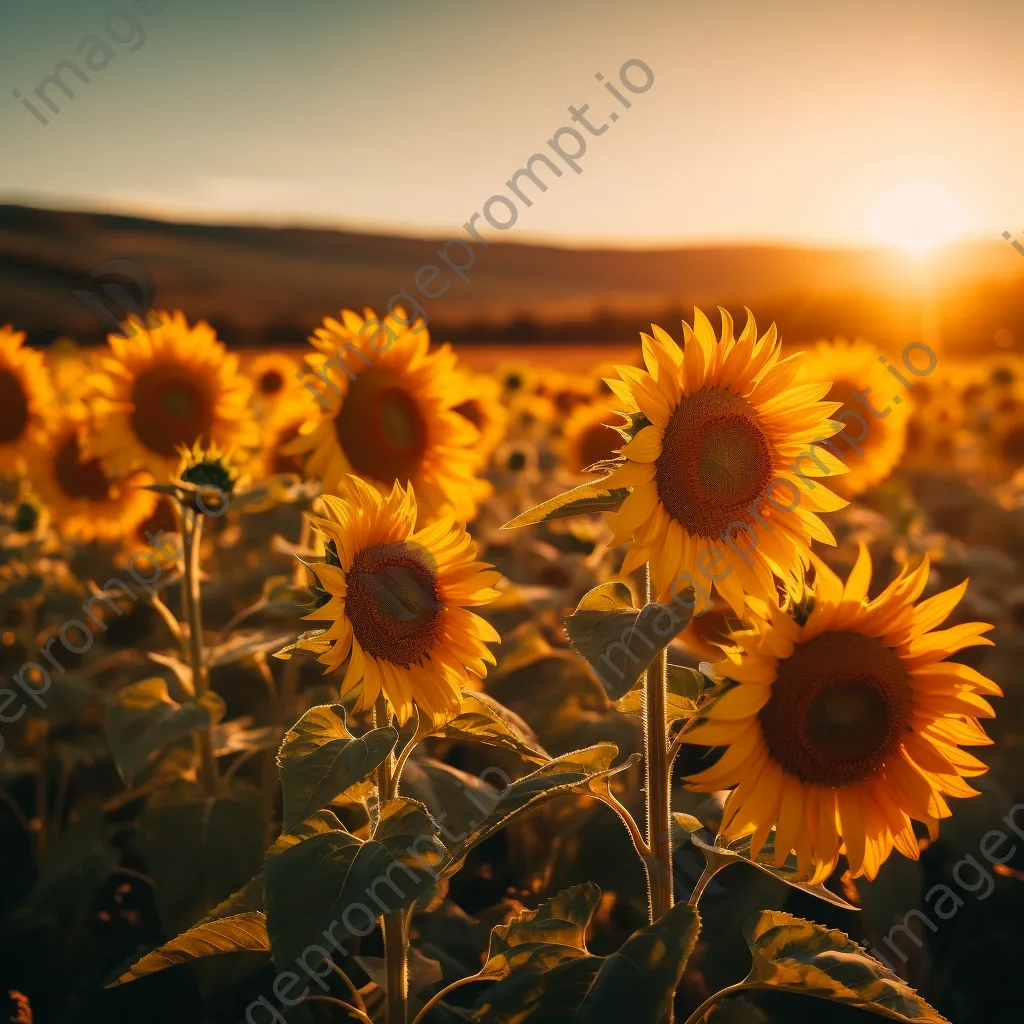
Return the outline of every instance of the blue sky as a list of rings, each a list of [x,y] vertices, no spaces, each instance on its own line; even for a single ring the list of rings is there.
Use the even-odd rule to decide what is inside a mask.
[[[1019,114],[1024,97],[1024,4],[1016,0],[631,0],[519,0],[514,4],[491,0],[170,0],[150,18],[132,12],[147,37],[133,52],[109,36],[133,34],[122,18],[106,29],[111,0],[0,0],[0,200],[218,221],[323,224],[427,234],[452,233],[569,119],[567,106],[588,103],[599,120],[617,107],[594,74],[616,80],[623,60],[640,58],[654,70],[655,82],[604,134],[589,139],[580,174],[565,173],[521,218],[508,237],[637,245],[729,240],[870,243],[893,233],[888,221],[909,215],[946,226],[949,233],[990,237],[1024,228],[1024,141]],[[74,90],[45,128],[11,94],[32,91],[90,33],[104,37],[117,55],[85,85],[66,75]]]

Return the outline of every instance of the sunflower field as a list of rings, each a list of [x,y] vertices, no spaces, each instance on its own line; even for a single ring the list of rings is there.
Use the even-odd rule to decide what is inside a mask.
[[[630,359],[613,365],[584,345],[573,368],[545,366],[541,347],[527,360],[489,365],[433,338],[422,319],[344,310],[315,328],[305,348],[230,352],[211,326],[175,309],[132,318],[100,348],[31,349],[15,325],[0,328],[0,920],[0,1004],[10,1021],[435,1024],[850,1022],[870,1019],[964,1024],[1018,1020],[1024,910],[1024,688],[1024,361],[1009,351],[962,365],[919,341],[893,352],[862,338],[800,342],[726,310],[643,332]]]

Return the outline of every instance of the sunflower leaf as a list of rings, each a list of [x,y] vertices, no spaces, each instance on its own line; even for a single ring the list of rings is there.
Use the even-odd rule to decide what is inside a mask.
[[[700,923],[696,910],[680,903],[653,924],[634,933],[615,953],[603,958],[584,953],[570,957],[552,967],[532,966],[515,970],[492,987],[474,1008],[474,1019],[499,1024],[570,1020],[578,1024],[591,1024],[627,1020],[634,1024],[658,1024],[666,1017],[675,991],[697,939]]]
[[[618,754],[618,748],[613,743],[600,743],[594,746],[569,753],[553,759],[528,775],[511,783],[502,790],[488,812],[479,820],[469,821],[470,831],[453,847],[449,860],[440,871],[443,876],[448,877],[456,871],[469,851],[506,825],[510,820],[544,800],[563,793],[591,795],[607,791],[610,777],[632,766],[641,756],[636,753],[612,769],[611,763]]]
[[[381,764],[394,747],[399,735],[393,727],[372,730],[356,738],[347,729],[344,706],[340,705],[318,705],[307,711],[286,734],[277,756],[283,792],[283,831],[289,832],[352,786],[366,778]]]
[[[459,740],[468,740],[510,750],[529,760],[541,763],[549,761],[551,757],[541,746],[536,734],[520,717],[487,694],[467,691],[463,696],[462,711],[457,717],[436,730],[430,731],[429,735]]]
[[[328,631],[325,629],[314,629],[302,633],[295,642],[288,645],[275,652],[273,656],[281,660],[289,660],[296,653],[316,658],[330,650],[333,641],[320,639]]]
[[[774,865],[774,830],[769,836],[755,860],[750,859],[751,841],[750,836],[742,837],[726,845],[710,844],[699,834],[703,829],[702,822],[690,815],[674,811],[673,816],[673,847],[680,846],[684,831],[688,833],[691,844],[701,851],[709,868],[717,871],[737,862],[748,864],[774,877],[788,885],[844,909],[855,911],[860,909],[849,903],[820,883],[811,884],[808,880],[808,876],[800,872],[795,855],[790,853],[781,868]]]
[[[744,926],[744,934],[753,957],[752,969],[742,985],[753,988],[776,988],[832,1000],[861,1008],[894,1020],[950,1024],[897,975],[869,955],[844,933],[777,911],[761,911],[748,919]]]
[[[577,515],[617,511],[631,492],[625,488],[609,488],[601,486],[602,480],[585,483],[554,497],[523,513],[504,525],[501,529],[509,529],[538,524],[543,522]]]
[[[234,953],[247,952],[267,953],[270,947],[263,913],[244,913],[197,925],[142,957],[126,972],[105,987],[112,988],[198,958]]]
[[[214,709],[203,703],[179,704],[169,696],[166,679],[154,677],[130,685],[117,692],[107,717],[106,730],[110,750],[125,781],[131,784],[153,756],[175,742],[185,739],[201,729],[209,728],[213,721]]]
[[[699,670],[679,665],[668,665],[666,717],[669,724],[675,721],[688,719],[698,712],[698,703],[703,693],[709,688],[703,675]],[[636,686],[622,697],[612,702],[613,706],[622,713],[637,716],[643,716],[643,690],[641,686]]]
[[[690,622],[695,607],[691,591],[684,591],[669,605],[653,602],[640,609],[633,608],[628,600],[628,589],[622,583],[608,583],[595,588],[584,596],[577,608],[565,621],[566,632],[574,649],[587,661],[612,701],[618,700],[632,689],[644,671],[654,662],[658,655]]]

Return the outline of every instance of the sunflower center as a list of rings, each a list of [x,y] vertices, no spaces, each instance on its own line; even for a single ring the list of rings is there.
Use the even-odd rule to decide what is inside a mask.
[[[770,446],[751,406],[740,396],[724,388],[704,388],[681,400],[664,431],[662,453],[657,459],[655,479],[660,500],[668,513],[690,533],[709,538],[719,537],[738,522],[752,521],[751,507],[762,500],[772,479],[772,459]]]
[[[401,379],[386,371],[368,369],[353,380],[334,423],[338,440],[353,468],[361,475],[384,481],[397,480],[404,483],[415,475],[427,446],[428,435],[427,424],[416,398],[411,394]]]
[[[805,783],[838,787],[862,781],[873,776],[898,749],[902,734],[908,729],[913,702],[909,674],[898,655],[879,641],[854,632],[827,632],[795,647],[791,657],[780,660],[770,699],[758,714],[770,755],[783,770]]]
[[[615,449],[622,447],[624,441],[615,429],[600,423],[596,423],[585,429],[578,441],[578,449],[581,471],[587,467],[613,458]]]
[[[208,394],[199,382],[189,377],[183,369],[176,367],[160,367],[141,375],[135,383],[131,397],[134,407],[131,417],[132,427],[140,442],[146,447],[164,457],[174,456],[179,446],[190,447],[201,438],[209,439],[213,418],[213,408]]]
[[[430,653],[439,637],[443,607],[438,594],[436,572],[427,565],[419,551],[405,543],[378,543],[359,551],[346,575],[346,613],[352,624],[353,632],[362,649],[374,657],[407,668]]]
[[[10,443],[17,440],[23,433],[29,422],[28,402],[24,391],[18,378],[8,371],[0,370],[0,444]]]
[[[111,482],[103,470],[99,459],[83,461],[77,436],[72,433],[57,451],[54,462],[54,471],[57,483],[68,498],[96,501],[104,501],[110,497]]]
[[[271,369],[264,372],[260,377],[258,381],[258,387],[260,392],[265,395],[270,396],[278,394],[284,387],[285,382],[284,377],[280,371],[275,369]]]

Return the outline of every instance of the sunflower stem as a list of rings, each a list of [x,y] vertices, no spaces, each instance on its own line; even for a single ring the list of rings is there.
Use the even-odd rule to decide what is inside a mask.
[[[204,659],[200,588],[199,584],[202,520],[198,513],[190,513],[182,504],[179,509],[183,545],[182,560],[182,613],[188,625],[188,649],[195,699],[200,702],[208,691],[208,677]],[[212,725],[196,734],[196,745],[200,759],[200,776],[206,795],[212,797],[217,796],[219,788],[217,765],[213,750]]]
[[[706,999],[687,1019],[683,1024],[699,1024],[714,1005],[721,1000],[752,986],[747,985],[743,982],[727,987],[715,993]]]
[[[666,716],[667,694],[667,648],[664,648],[646,672],[644,686],[644,740],[645,744],[647,845],[652,856],[645,860],[648,881],[649,919],[653,924],[672,908],[672,860],[670,822],[670,787]],[[645,562],[643,578],[646,604],[651,602],[650,564]]]
[[[387,991],[386,996],[386,1024],[407,1024],[408,972],[408,946],[405,915],[402,910],[397,910],[382,916]],[[394,753],[390,752],[377,771],[377,790],[378,814],[384,802],[391,797],[392,785],[396,767]],[[383,692],[378,696],[374,709],[374,728],[383,728],[390,724],[392,710]]]

